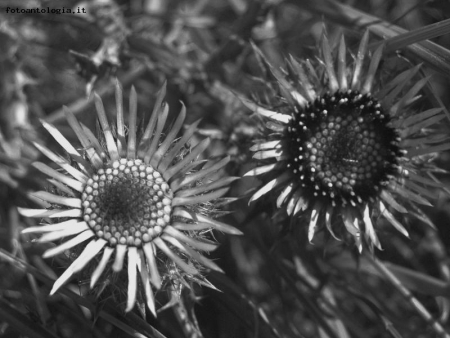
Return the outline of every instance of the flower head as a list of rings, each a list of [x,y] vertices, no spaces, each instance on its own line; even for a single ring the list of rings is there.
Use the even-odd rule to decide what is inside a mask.
[[[59,190],[58,194],[42,191],[32,194],[50,205],[47,209],[19,209],[24,216],[39,218],[57,218],[59,222],[28,228],[24,232],[44,233],[39,242],[46,242],[72,237],[44,253],[44,257],[51,257],[82,244],[87,243],[79,256],[65,271],[54,284],[51,294],[55,292],[77,272],[82,270],[90,261],[99,256],[98,263],[92,274],[90,286],[94,286],[107,267],[111,267],[114,272],[121,272],[126,262],[128,275],[127,312],[134,307],[138,285],[142,285],[148,307],[155,314],[154,296],[151,285],[157,289],[161,288],[164,278],[164,262],[177,267],[185,278],[209,284],[199,275],[202,267],[222,271],[215,263],[201,254],[215,249],[216,243],[206,239],[204,233],[213,228],[231,234],[240,234],[239,230],[206,216],[203,207],[227,193],[229,184],[237,178],[230,177],[211,180],[213,174],[224,168],[229,159],[225,158],[215,162],[195,159],[208,147],[209,139],[204,140],[187,152],[187,143],[195,132],[198,122],[191,125],[178,140],[177,136],[185,120],[186,110],[184,106],[164,139],[163,132],[168,114],[168,105],[164,103],[165,87],[159,92],[152,115],[142,136],[138,141],[136,130],[137,102],[135,90],[131,89],[128,133],[125,129],[121,88],[117,83],[116,92],[117,118],[117,132],[113,133],[100,98],[96,95],[95,102],[106,150],[90,130],[78,121],[67,108],[66,117],[85,150],[87,159],[83,157],[75,148],[53,125],[43,122],[45,128],[71,157],[72,163],[39,144],[34,144],[48,158],[63,169],[64,174],[41,162],[33,163],[36,168],[51,177],[50,181]],[[137,283],[139,273],[142,283]]]
[[[320,224],[325,224],[333,236],[342,225],[354,238],[359,249],[362,250],[361,232],[369,245],[380,246],[374,227],[373,214],[380,214],[402,233],[408,235],[406,230],[390,211],[420,213],[419,205],[431,205],[426,197],[431,197],[430,188],[437,188],[439,184],[432,175],[433,165],[425,158],[429,155],[450,148],[449,143],[443,143],[446,136],[426,130],[445,117],[441,109],[431,109],[424,111],[415,111],[412,107],[419,97],[418,93],[428,80],[422,79],[409,86],[418,71],[419,66],[407,70],[385,83],[379,81],[378,68],[382,56],[383,46],[377,48],[366,66],[368,33],[366,32],[361,41],[352,66],[346,63],[347,50],[343,36],[336,51],[332,51],[326,37],[322,41],[322,60],[316,65],[309,61],[299,62],[293,58],[289,59],[287,76],[279,70],[271,69],[279,85],[280,94],[268,104],[258,104],[243,98],[243,103],[267,120],[267,138],[259,141],[251,148],[255,158],[263,163],[245,175],[272,175],[272,179],[252,195],[251,201],[277,190],[277,207],[284,206],[290,216],[306,216],[308,220],[308,240],[312,240]]]

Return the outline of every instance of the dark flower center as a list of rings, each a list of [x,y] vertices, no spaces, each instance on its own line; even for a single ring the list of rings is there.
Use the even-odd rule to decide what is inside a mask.
[[[161,176],[159,172],[149,165],[144,164],[141,160],[131,160],[121,159],[105,169],[100,169],[87,183],[82,195],[84,219],[97,236],[108,241],[110,245],[123,244],[138,246],[150,241],[161,233],[162,229],[170,222],[172,195],[168,185]]]
[[[288,128],[290,149],[290,166],[295,174],[300,178],[303,187],[315,196],[321,196],[337,203],[363,203],[373,199],[378,193],[381,186],[387,183],[390,175],[395,175],[396,171],[397,158],[401,155],[398,145],[399,140],[396,131],[388,126],[389,118],[383,111],[380,104],[370,95],[363,95],[358,92],[337,92],[332,95],[326,94],[310,103],[304,108],[293,114],[293,118]]]

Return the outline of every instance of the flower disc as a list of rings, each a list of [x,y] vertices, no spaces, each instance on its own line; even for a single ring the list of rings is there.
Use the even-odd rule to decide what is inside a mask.
[[[180,135],[186,116],[186,110],[184,105],[170,128],[164,131],[170,107],[164,101],[166,90],[165,84],[158,93],[152,115],[142,135],[137,135],[137,93],[131,87],[128,131],[125,131],[122,88],[117,81],[115,95],[117,107],[116,133],[112,132],[101,98],[95,93],[94,98],[99,122],[103,132],[104,147],[91,131],[81,124],[69,109],[65,109],[66,118],[86,152],[86,157],[82,156],[57,128],[46,122],[42,124],[67,152],[76,165],[36,142],[36,147],[53,162],[63,169],[63,174],[42,162],[33,163],[38,170],[51,177],[50,181],[61,194],[44,191],[35,192],[33,196],[44,201],[49,208],[39,209],[18,208],[24,216],[38,218],[57,218],[60,222],[27,228],[23,233],[45,233],[40,237],[39,242],[48,242],[71,237],[44,252],[44,258],[56,256],[79,245],[84,249],[53,284],[52,295],[96,257],[96,268],[92,272],[90,283],[91,290],[105,273],[127,271],[127,298],[125,312],[132,311],[137,297],[144,298],[149,309],[156,317],[156,306],[153,288],[160,289],[168,284],[162,281],[169,279],[187,287],[191,281],[210,287],[214,287],[200,274],[205,268],[223,272],[217,264],[202,254],[217,249],[217,244],[205,238],[205,233],[213,229],[236,235],[243,234],[238,229],[209,217],[209,205],[226,194],[236,177],[217,177],[229,161],[229,156],[217,161],[197,161],[196,158],[204,152],[211,142],[206,138],[191,148],[188,143],[197,129],[199,120],[191,125]],[[185,149],[190,149],[187,155]]]
[[[383,43],[372,53],[368,53],[369,32],[365,31],[352,64],[347,63],[347,49],[343,35],[336,50],[329,44],[326,34],[322,36],[320,63],[307,60],[300,61],[292,57],[287,61],[287,68],[281,72],[270,64],[260,50],[257,54],[277,81],[269,85],[260,103],[241,97],[243,104],[266,121],[266,134],[249,149],[254,152],[253,158],[261,162],[244,176],[267,176],[268,180],[251,196],[250,203],[264,196],[269,198],[276,194],[276,207],[285,209],[288,216],[310,218],[307,231],[308,241],[312,241],[316,232],[325,226],[331,235],[340,239],[348,233],[352,236],[360,252],[365,242],[371,247],[381,248],[375,229],[378,218],[382,217],[403,234],[408,236],[408,232],[391,211],[403,214],[410,213],[432,225],[431,220],[425,218],[420,205],[431,206],[427,198],[435,197],[429,192],[443,184],[431,173],[437,168],[432,163],[431,157],[450,148],[447,137],[432,126],[446,118],[441,108],[432,108],[421,112],[416,104],[422,89],[427,83],[428,78],[416,79],[420,69],[420,65],[408,69],[390,79],[379,74],[378,69],[383,56]]]
[[[114,246],[118,244],[127,244],[131,246],[140,246],[145,243],[160,235],[161,231],[170,223],[172,192],[160,173],[151,166],[145,164],[140,160],[122,160],[113,162],[111,166],[105,169],[99,169],[87,183],[82,195],[83,215],[84,219],[97,237],[107,240],[110,246]]]
[[[398,145],[398,137],[394,129],[388,126],[389,120],[388,116],[384,114],[380,104],[369,95],[363,95],[356,91],[337,92],[332,95],[326,94],[309,103],[305,108],[294,114],[288,128],[289,136],[289,149],[291,153],[289,165],[302,182],[302,186],[315,196],[323,196],[339,203],[362,203],[375,198],[380,187],[388,182],[388,176],[394,174],[398,156],[401,154]]]

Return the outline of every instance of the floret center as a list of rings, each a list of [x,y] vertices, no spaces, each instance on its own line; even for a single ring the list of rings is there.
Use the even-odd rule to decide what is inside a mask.
[[[144,243],[150,241],[161,233],[162,229],[170,223],[172,207],[172,192],[160,173],[151,166],[145,164],[140,160],[130,160],[123,159],[112,163],[108,168],[98,170],[88,181],[84,189],[82,196],[83,213],[84,219],[97,236],[108,241],[109,245],[125,244],[133,246],[140,246]]]
[[[332,95],[326,94],[316,100],[294,115],[289,128],[290,149],[291,155],[290,167],[299,177],[303,186],[316,196],[320,196],[343,202],[362,203],[374,198],[378,193],[381,186],[387,183],[390,175],[395,175],[397,160],[401,153],[398,145],[399,139],[395,130],[388,126],[389,119],[378,102],[369,95],[363,95],[358,92],[338,92]]]

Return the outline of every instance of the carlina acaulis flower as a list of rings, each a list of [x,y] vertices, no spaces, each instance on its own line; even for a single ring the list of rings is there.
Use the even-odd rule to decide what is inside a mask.
[[[347,63],[347,49],[343,36],[336,50],[332,50],[326,36],[322,37],[320,61],[315,64],[309,60],[298,61],[292,57],[287,62],[288,70],[284,72],[273,68],[265,61],[279,86],[279,92],[273,92],[272,102],[259,103],[243,98],[244,104],[266,120],[266,138],[258,141],[251,149],[260,164],[245,175],[264,175],[273,178],[252,195],[250,203],[265,195],[277,195],[276,204],[278,208],[284,206],[290,216],[308,220],[308,238],[311,243],[318,228],[324,225],[335,238],[336,229],[345,228],[354,238],[358,248],[362,250],[362,233],[370,246],[381,247],[374,228],[374,216],[380,215],[407,237],[407,231],[392,212],[411,213],[423,218],[419,205],[431,206],[429,199],[435,197],[435,189],[443,186],[432,174],[436,169],[431,160],[431,155],[450,148],[446,135],[433,130],[433,126],[446,117],[440,108],[418,111],[412,107],[420,98],[419,91],[426,85],[428,78],[423,78],[414,82],[420,66],[413,67],[382,83],[379,79],[378,69],[383,53],[383,45],[376,49],[369,60],[368,45],[368,31],[363,36],[353,62]],[[259,57],[264,58],[258,50]]]
[[[21,214],[28,217],[58,219],[60,222],[24,229],[26,233],[43,233],[38,242],[56,241],[71,236],[43,254],[46,259],[82,244],[85,248],[53,285],[52,294],[97,256],[98,263],[91,276],[90,287],[94,286],[108,265],[114,272],[120,272],[126,266],[128,281],[126,311],[130,311],[135,304],[138,285],[142,285],[142,293],[150,310],[155,314],[155,302],[152,287],[160,289],[166,276],[163,267],[175,265],[186,278],[210,285],[199,273],[204,268],[222,271],[217,265],[200,253],[214,250],[218,244],[205,238],[204,233],[212,229],[235,235],[242,233],[235,228],[205,215],[205,208],[226,193],[235,177],[225,177],[212,181],[212,177],[228,163],[229,157],[214,161],[198,160],[198,156],[209,146],[209,139],[205,139],[188,151],[188,142],[196,130],[199,121],[194,123],[179,137],[179,133],[183,126],[186,114],[184,105],[171,128],[162,137],[169,109],[164,100],[165,84],[157,96],[155,105],[143,135],[138,139],[136,131],[137,99],[134,87],[130,93],[129,120],[127,133],[125,127],[121,86],[116,84],[117,126],[114,134],[108,121],[101,98],[95,95],[95,104],[106,150],[90,130],[77,120],[69,110],[65,109],[67,121],[77,136],[86,153],[86,157],[82,156],[68,140],[52,125],[42,122],[45,128],[70,156],[72,163],[40,144],[34,144],[42,153],[64,171],[58,171],[40,161],[33,164],[37,169],[51,177],[50,182],[62,193],[56,194],[44,191],[35,192],[34,196],[50,204],[48,209],[20,209]],[[138,274],[142,282],[138,283]]]

